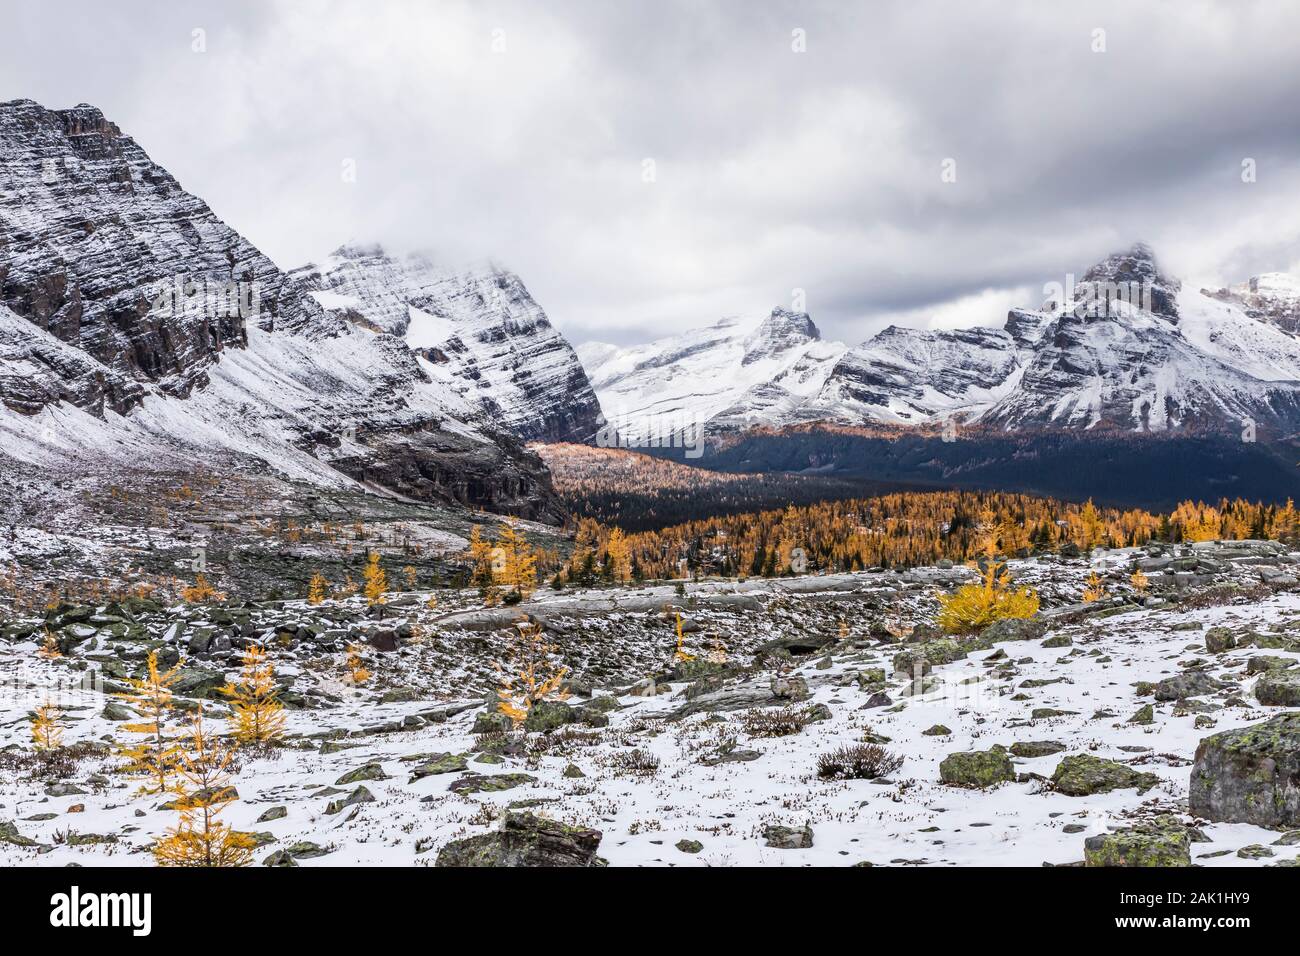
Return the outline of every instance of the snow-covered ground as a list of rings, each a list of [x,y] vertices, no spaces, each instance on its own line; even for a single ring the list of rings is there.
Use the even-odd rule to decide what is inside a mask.
[[[245,759],[234,782],[241,797],[223,815],[235,828],[269,835],[257,859],[306,840],[330,851],[320,857],[299,856],[300,865],[429,865],[446,842],[492,829],[503,810],[523,803],[542,816],[602,831],[599,854],[613,865],[1041,865],[1080,862],[1085,838],[1158,811],[1185,815],[1191,759],[1201,738],[1281,712],[1255,702],[1246,662],[1259,653],[1300,661],[1300,650],[1248,647],[1207,655],[1203,629],[1215,626],[1292,643],[1300,630],[1300,594],[1283,590],[1255,603],[1170,611],[1168,604],[1053,626],[1044,639],[999,643],[934,669],[935,689],[908,697],[909,678],[893,676],[892,657],[905,646],[870,636],[880,616],[920,624],[933,606],[931,590],[915,583],[837,604],[756,582],[746,590],[764,603],[760,610],[715,606],[707,598],[722,589],[691,586],[700,631],[687,634],[687,648],[704,657],[715,634],[746,664],[760,641],[824,632],[842,617],[851,634],[828,651],[794,658],[786,675],[805,679],[810,697],[793,706],[826,705],[831,717],[784,738],[752,738],[744,731],[743,710],[670,717],[685,701],[686,682],[670,682],[671,693],[637,697],[627,682],[644,663],[615,674],[601,693],[618,695],[606,728],[573,724],[547,735],[532,734],[518,755],[486,756],[471,729],[482,708],[483,675],[501,648],[500,636],[456,629],[446,606],[426,616],[430,638],[387,655],[371,653],[378,674],[373,689],[354,689],[337,681],[339,655],[307,656],[279,665],[311,680],[334,706],[289,712],[290,745],[273,757]],[[7,769],[0,772],[0,820],[10,820],[40,848],[0,843],[0,862],[8,864],[151,864],[148,848],[176,814],[157,809],[161,798],[136,795],[137,781],[115,773],[116,759],[91,759],[68,780],[85,793],[46,795],[46,783]],[[674,641],[670,616],[629,610],[559,619],[547,631],[580,680],[610,662],[665,658]],[[27,749],[28,711],[42,696],[39,686],[69,672],[35,656],[34,640],[0,646],[0,747]],[[1064,749],[1049,756],[1014,760],[1019,779],[984,791],[941,784],[938,765],[947,754],[1027,741],[1058,741]],[[1078,798],[1054,791],[1048,781],[1061,759],[1078,752],[1116,760],[1159,778],[1159,784],[1141,796],[1132,788]],[[822,781],[816,773],[817,756],[871,733],[905,761],[887,780]],[[1192,843],[1193,861],[1212,866],[1248,866],[1294,858],[1300,846],[1274,846],[1269,860],[1240,859],[1238,848],[1277,841],[1281,834],[1249,825],[1202,823],[1207,842]],[[1197,707],[1140,696],[1135,685],[1171,677],[1196,660],[1229,685]],[[103,718],[104,695],[85,690],[67,719],[65,742],[122,739],[119,723]],[[1020,579],[1065,592],[1077,587],[1088,567],[1017,563]],[[326,806],[358,786],[335,781],[365,764],[379,764],[385,777],[361,782],[376,800],[327,815]],[[526,774],[530,779],[510,790],[459,795],[448,786],[468,774]],[[762,830],[770,824],[813,828],[813,845],[805,850],[767,847]],[[465,755],[464,769],[412,780],[411,770],[439,754]],[[889,706],[865,707],[873,692],[857,676],[872,667],[886,670]],[[732,678],[740,687],[766,688],[773,672],[749,668]],[[107,835],[111,842],[71,846],[67,833]],[[402,687],[414,700],[378,703],[380,690]],[[1131,724],[1130,716],[1154,702],[1154,723]],[[281,819],[258,822],[273,806],[287,809]],[[699,853],[676,848],[681,840],[700,841]],[[1034,720],[1040,707],[1068,713]],[[926,735],[937,724],[951,733]]]

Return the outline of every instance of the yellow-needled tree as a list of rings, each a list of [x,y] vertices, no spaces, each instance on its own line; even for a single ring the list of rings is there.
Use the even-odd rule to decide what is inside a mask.
[[[215,736],[204,729],[201,708],[193,721],[188,738],[179,755],[177,783],[170,789],[176,796],[173,806],[181,816],[178,825],[170,829],[154,846],[155,861],[161,866],[194,867],[231,867],[247,865],[252,859],[255,843],[251,835],[235,831],[227,824],[218,820],[219,815],[236,798],[234,789],[230,784],[233,753],[222,746]]]
[[[60,720],[60,709],[51,702],[47,701],[36,708],[31,719],[31,735],[34,749],[38,751],[51,752],[60,748],[63,731]]]
[[[537,558],[532,548],[518,531],[513,521],[507,521],[501,531],[495,546],[500,549],[501,569],[496,578],[498,583],[513,591],[521,599],[526,599],[535,592],[537,584]]]
[[[387,590],[387,577],[379,562],[379,555],[377,551],[371,551],[368,556],[367,563],[363,571],[364,579],[364,595],[372,606],[382,603],[383,596]]]
[[[329,587],[329,582],[322,573],[318,570],[313,575],[309,583],[307,599],[310,605],[319,605],[324,601],[328,593]]]
[[[556,663],[553,659],[557,649],[543,638],[541,625],[522,622],[516,626],[516,637],[511,643],[506,664],[493,662],[498,675],[498,710],[510,718],[516,727],[524,723],[532,707],[545,700],[566,700],[569,694],[561,685],[569,669]]]
[[[145,675],[141,678],[126,678],[132,690],[118,695],[136,712],[138,719],[123,725],[123,730],[144,736],[136,745],[119,747],[119,753],[128,759],[127,772],[145,775],[151,779],[144,789],[147,794],[166,791],[174,771],[177,757],[177,747],[167,734],[168,724],[171,713],[173,693],[170,688],[178,678],[181,662],[164,672],[159,672],[156,651],[151,651],[147,657]]]
[[[974,565],[980,572],[980,581],[960,586],[952,595],[939,595],[940,610],[938,616],[938,626],[950,633],[967,633],[977,631],[997,620],[1011,618],[1028,618],[1037,613],[1039,606],[1038,596],[1030,588],[1013,588],[1005,562],[998,560],[995,526],[987,513],[979,528],[983,543],[983,561]]]
[[[616,527],[611,530],[606,545],[606,552],[612,577],[616,582],[625,583],[631,580],[632,576],[631,548],[621,528]]]
[[[284,706],[278,698],[278,688],[275,682],[273,668],[264,649],[250,643],[243,652],[241,661],[242,665],[239,677],[220,688],[221,692],[231,698],[231,705],[234,712],[234,735],[240,744],[263,745],[274,743],[282,738],[285,724]]]

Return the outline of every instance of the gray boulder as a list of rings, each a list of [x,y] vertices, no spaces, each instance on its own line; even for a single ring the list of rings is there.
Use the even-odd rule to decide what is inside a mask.
[[[1092,836],[1085,840],[1085,866],[1092,867],[1191,867],[1190,848],[1191,839],[1187,829],[1174,818],[1163,817],[1158,819],[1114,832]]]
[[[1300,713],[1287,713],[1248,727],[1225,731],[1203,739],[1197,748],[1189,788],[1190,813],[1215,822],[1243,822],[1276,829],[1300,826]]]
[[[1272,706],[1300,707],[1300,673],[1295,673],[1275,670],[1265,672],[1258,680],[1255,686],[1255,696],[1261,704]]]
[[[1223,688],[1223,684],[1204,671],[1197,669],[1190,669],[1185,672],[1160,681],[1155,687],[1155,698],[1159,701],[1174,701],[1189,697],[1202,696],[1213,693]]]
[[[601,831],[571,826],[555,821],[540,819],[529,813],[508,812],[500,830],[449,842],[439,851],[435,865],[441,867],[586,867],[605,865],[596,854],[602,836]]]

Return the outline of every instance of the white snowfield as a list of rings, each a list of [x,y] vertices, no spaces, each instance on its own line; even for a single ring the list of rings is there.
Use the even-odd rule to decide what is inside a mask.
[[[269,759],[245,759],[235,782],[240,797],[222,816],[236,828],[270,835],[257,859],[307,840],[329,852],[297,861],[303,866],[430,865],[445,842],[489,831],[508,804],[530,800],[533,813],[602,831],[599,855],[615,866],[843,866],[852,864],[950,866],[1034,866],[1080,862],[1085,838],[1161,811],[1186,817],[1190,763],[1199,739],[1281,712],[1255,703],[1245,665],[1255,648],[1206,656],[1203,630],[1174,630],[1181,625],[1295,633],[1300,627],[1300,593],[1281,593],[1254,605],[1181,612],[1146,609],[1052,629],[1073,639],[1072,646],[1044,648],[1041,640],[1005,642],[934,670],[939,686],[917,697],[902,695],[908,679],[889,676],[888,695],[906,707],[863,708],[870,694],[855,679],[863,669],[889,666],[898,645],[836,653],[829,664],[814,654],[793,669],[832,716],[786,738],[750,739],[737,712],[667,719],[683,702],[683,683],[656,697],[622,696],[605,729],[556,731],[550,747],[494,763],[482,762],[471,727],[482,705],[417,729],[339,738],[352,749],[322,755],[311,740]],[[9,865],[150,865],[149,845],[176,819],[122,776],[108,775],[102,786],[86,786],[93,763],[72,779],[89,792],[46,797],[44,787],[9,772],[0,774],[0,820],[10,820],[41,848],[0,843],[0,862]],[[1159,777],[1159,785],[1140,796],[1133,788],[1084,797],[1066,796],[1033,776],[980,791],[941,784],[938,764],[950,753],[1045,739],[1065,745],[1058,755],[1015,760],[1017,772],[1049,778],[1062,757],[1080,752],[1117,760]],[[1208,659],[1214,676],[1234,682],[1247,705],[1212,709],[1213,729],[1196,728],[1194,713],[1175,713],[1175,703],[1154,702],[1155,722],[1144,727],[1127,721],[1150,697],[1138,697],[1133,685],[1175,675],[1192,659]],[[27,717],[51,671],[30,642],[0,649],[0,747],[27,747]],[[446,705],[437,695],[403,704],[373,704],[373,693],[333,685],[346,701],[336,709],[289,713],[289,728],[299,735],[357,731]],[[1209,842],[1192,843],[1193,862],[1216,867],[1254,866],[1296,858],[1300,845],[1273,845],[1281,834],[1250,825],[1201,823]],[[887,781],[822,781],[815,772],[818,754],[862,740],[867,731],[889,738],[886,747],[905,761]],[[528,774],[533,781],[505,791],[458,795],[447,788],[460,771],[410,780],[410,773],[427,755],[466,754],[468,774]],[[418,675],[452,696],[466,673],[422,671],[420,647],[410,647],[380,663],[383,678],[410,681]],[[117,724],[101,717],[105,697],[87,691],[69,718],[68,742],[120,734]],[[387,778],[363,781],[375,800],[326,815],[328,801],[353,793],[356,784],[334,785],[342,774],[378,762]],[[769,824],[813,828],[813,846],[804,849],[769,848],[761,832]],[[657,758],[658,768],[641,774],[622,769],[633,750]],[[991,673],[990,658],[1005,653],[1019,673],[1003,680]],[[762,614],[754,614],[755,640],[782,636]],[[617,616],[582,624],[617,640]],[[112,842],[71,846],[68,833],[106,835]],[[1019,580],[1033,583],[1042,573],[1032,562],[1012,566]],[[1273,858],[1243,859],[1235,851],[1254,844],[1267,847]],[[702,759],[754,751],[752,759],[706,765]],[[1036,707],[1070,712],[1063,716],[1032,720]],[[286,807],[284,818],[257,822],[272,807]],[[702,843],[698,854],[676,848],[683,839]],[[910,598],[897,609],[910,614],[922,606]],[[1266,652],[1300,661],[1297,652]],[[951,733],[925,735],[937,724]],[[856,634],[863,621],[847,620]],[[584,776],[565,775],[571,764]]]

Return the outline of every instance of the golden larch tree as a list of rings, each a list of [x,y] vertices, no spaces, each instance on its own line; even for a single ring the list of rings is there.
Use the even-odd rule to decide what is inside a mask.
[[[147,793],[163,792],[169,788],[169,781],[174,771],[177,757],[177,747],[167,734],[167,727],[172,708],[173,693],[170,688],[178,678],[181,662],[164,672],[159,672],[156,651],[151,651],[147,658],[145,675],[141,678],[126,678],[132,690],[118,695],[136,712],[138,719],[123,725],[123,730],[144,736],[137,744],[119,747],[119,753],[128,759],[127,772],[141,774],[150,778],[150,783],[143,789]]]
[[[53,703],[47,701],[36,708],[31,719],[31,734],[34,750],[45,752],[50,752],[58,749],[61,745],[62,731],[60,720],[60,709]]]
[[[492,545],[482,537],[482,527],[476,524],[472,526],[467,554],[471,565],[471,583],[477,586],[484,587],[490,586],[494,579],[492,560]]]
[[[177,826],[171,829],[154,845],[154,856],[159,866],[200,867],[230,867],[247,865],[251,861],[255,844],[251,835],[238,832],[216,818],[235,799],[229,770],[234,754],[222,746],[217,738],[204,730],[201,708],[193,721],[186,747],[179,752],[178,780],[171,790],[176,796],[173,806],[181,816]]]
[[[1072,527],[1074,538],[1074,542],[1082,551],[1090,551],[1102,543],[1106,534],[1106,526],[1101,514],[1090,498],[1072,522]]]
[[[181,594],[183,599],[188,603],[205,603],[225,600],[225,594],[216,590],[208,581],[204,574],[200,573],[196,576],[194,585],[183,588]]]
[[[377,551],[370,551],[363,573],[364,577],[364,594],[370,604],[374,605],[382,603],[383,596],[387,590],[387,577],[379,562],[379,555]]]
[[[1105,588],[1103,583],[1096,571],[1092,571],[1086,580],[1082,598],[1083,603],[1092,603],[1102,599],[1105,595]]]
[[[609,561],[612,577],[616,582],[625,583],[631,580],[632,574],[631,547],[623,531],[616,527],[611,530],[606,545],[606,554]]]
[[[49,660],[59,659],[63,656],[59,648],[57,639],[53,633],[47,628],[44,632],[41,646],[37,652],[39,657]]]
[[[507,521],[501,531],[495,546],[500,549],[500,572],[494,576],[498,583],[515,592],[523,599],[527,599],[535,592],[537,584],[537,557],[532,548],[518,531],[513,521]]]
[[[220,688],[221,692],[231,698],[231,704],[234,715],[234,735],[241,744],[264,745],[278,741],[283,735],[285,722],[284,707],[278,696],[273,667],[264,649],[250,643],[243,652],[241,661],[242,665],[239,677]]]
[[[1148,576],[1138,567],[1130,577],[1130,582],[1135,589],[1142,595],[1148,590],[1150,583]]]
[[[1018,589],[1012,586],[1005,562],[998,560],[995,528],[990,520],[980,524],[983,543],[983,566],[976,565],[981,575],[980,581],[963,585],[950,595],[939,594],[940,610],[938,616],[938,626],[950,633],[965,633],[977,631],[999,619],[1032,617],[1039,609],[1039,597],[1029,588]]]
[[[682,616],[679,612],[676,616],[675,628],[676,634],[676,646],[674,654],[674,659],[682,662],[694,660],[694,655],[692,655],[685,650],[685,642]]]
[[[329,583],[325,576],[318,570],[313,575],[309,582],[307,598],[310,605],[319,605],[324,601],[328,593]]]
[[[355,643],[348,643],[347,648],[347,655],[345,661],[345,666],[348,671],[345,680],[354,685],[359,685],[369,680],[371,673],[366,667],[362,655],[360,646]]]
[[[516,625],[516,637],[512,640],[506,664],[493,662],[499,678],[498,695],[498,710],[509,717],[517,728],[525,721],[532,707],[545,700],[566,700],[570,693],[560,688],[569,668],[556,664],[553,658],[558,649],[543,639],[541,625],[522,622]]]

